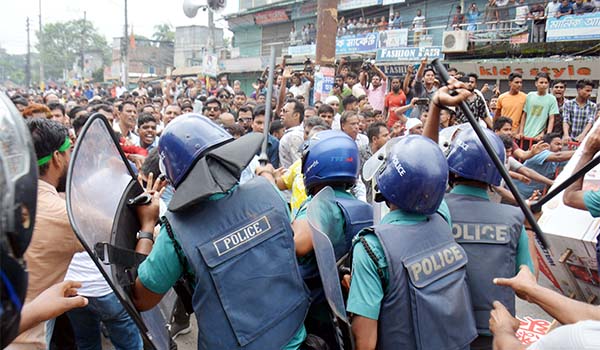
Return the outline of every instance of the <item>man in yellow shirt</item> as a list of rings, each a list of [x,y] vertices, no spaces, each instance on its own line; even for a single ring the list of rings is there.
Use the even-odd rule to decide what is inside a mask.
[[[503,116],[511,118],[512,122],[513,132],[515,138],[520,139],[522,135],[519,132],[519,127],[527,95],[521,91],[522,85],[522,75],[514,72],[509,75],[509,84],[510,90],[500,95],[498,99],[495,115],[495,119]]]

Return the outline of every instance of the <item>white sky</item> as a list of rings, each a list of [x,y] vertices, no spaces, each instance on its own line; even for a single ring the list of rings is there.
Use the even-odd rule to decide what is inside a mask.
[[[87,17],[107,40],[110,46],[113,37],[122,36],[124,23],[124,0],[42,0],[42,22],[45,23],[82,18],[85,10]],[[185,16],[182,9],[183,0],[128,0],[128,25],[132,26],[135,34],[151,37],[157,24],[168,23],[173,26],[200,25],[207,25],[207,13],[200,10],[194,19],[190,19]],[[4,48],[11,54],[21,54],[27,52],[26,17],[30,16],[32,51],[35,51],[34,45],[36,41],[35,33],[38,29],[38,0],[1,0],[0,23],[0,47]],[[224,14],[236,12],[239,4],[237,0],[228,0],[226,9],[221,13],[215,14],[215,21]],[[226,21],[216,21],[216,27],[223,27]]]

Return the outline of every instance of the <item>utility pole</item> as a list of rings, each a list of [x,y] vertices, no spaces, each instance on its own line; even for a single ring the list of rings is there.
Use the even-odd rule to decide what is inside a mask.
[[[333,67],[335,63],[337,24],[337,19],[338,15],[337,8],[338,0],[317,0],[317,27],[316,50],[316,64],[325,67]]]
[[[209,8],[207,9],[208,13],[208,19],[209,39],[208,37],[209,44],[208,46],[210,54],[215,54],[215,48],[216,44],[215,40],[214,19],[214,14],[212,9]]]
[[[27,49],[26,64],[25,79],[25,83],[28,89],[29,89],[31,82],[31,60],[30,39],[30,21],[28,16],[26,20],[27,40]]]
[[[85,61],[84,57],[85,43],[85,29],[87,20],[86,19],[86,11],[84,11],[83,18],[82,29],[80,47],[80,62],[81,74],[81,78],[83,81],[85,74]]]
[[[45,89],[45,83],[43,58],[42,49],[42,45],[39,45],[39,72],[40,76],[39,80],[40,84],[39,84],[41,89]],[[42,17],[41,4],[41,0],[38,1],[39,9],[39,27],[40,39],[42,36]]]
[[[127,1],[129,0],[124,0],[124,11],[125,19],[123,44],[121,48],[122,62],[122,77],[121,79],[126,89],[128,88],[128,63],[129,65],[128,48],[129,44],[128,37],[128,16]]]

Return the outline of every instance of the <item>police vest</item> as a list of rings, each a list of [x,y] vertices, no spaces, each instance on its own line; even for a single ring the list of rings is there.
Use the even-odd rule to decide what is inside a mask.
[[[352,246],[352,240],[355,235],[363,229],[373,224],[373,210],[371,205],[355,198],[340,198],[336,197],[336,203],[342,213],[344,221],[344,240],[339,242],[332,242],[335,254],[336,260],[340,259],[349,252]],[[312,251],[300,266],[301,275],[311,290],[311,295],[313,299],[317,298],[321,291],[321,284],[319,277],[318,268]],[[303,206],[309,203],[305,202]]]
[[[388,265],[389,282],[384,292],[378,324],[378,349],[388,350],[403,349],[469,349],[469,345],[477,336],[469,291],[466,282],[466,272],[467,256],[463,249],[453,240],[448,223],[438,214],[433,214],[427,221],[413,225],[402,225],[386,224],[375,226],[374,231],[382,245]]]
[[[494,203],[482,198],[467,195],[449,194],[444,197],[450,209],[452,220],[452,230],[454,238],[466,250],[469,260],[467,267],[468,280],[474,307],[478,330],[485,333],[489,331],[489,319],[493,301],[497,300],[506,306],[513,316],[515,315],[515,294],[512,288],[497,286],[492,283],[494,277],[512,278],[516,271],[516,259],[518,243],[521,234],[524,217],[520,209],[512,206]]]
[[[301,278],[296,260],[293,234],[284,203],[275,188],[264,178],[257,177],[231,191],[224,198],[214,201],[204,201],[184,212],[167,212],[167,217],[195,274],[196,284],[192,300],[198,323],[198,349],[279,349],[286,345],[301,327],[308,308],[308,292]]]
[[[373,225],[373,209],[371,205],[360,200],[352,198],[336,198],[336,203],[341,210],[345,221],[344,230],[346,240],[345,241],[345,246],[341,247],[334,247],[337,259],[339,259],[349,252],[352,246],[352,239],[363,229]]]

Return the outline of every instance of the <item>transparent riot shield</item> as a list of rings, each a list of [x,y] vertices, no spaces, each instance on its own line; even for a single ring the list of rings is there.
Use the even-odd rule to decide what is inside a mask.
[[[334,316],[333,321],[336,327],[338,334],[338,343],[341,349],[347,350],[354,348],[353,340],[349,322],[346,314],[344,301],[341,289],[340,281],[340,277],[338,273],[338,265],[335,257],[334,244],[339,242],[332,242],[331,237],[327,234],[333,232],[334,226],[340,224],[331,219],[331,214],[334,210],[338,210],[333,189],[330,187],[325,187],[314,196],[307,208],[307,217],[312,233],[313,247],[325,296],[329,306]]]
[[[166,326],[166,322],[158,306],[141,314],[137,311],[130,297],[131,287],[135,279],[135,268],[145,257],[134,252],[136,243],[135,234],[139,228],[139,223],[133,209],[126,204],[127,200],[143,192],[142,188],[136,180],[130,166],[121,150],[108,122],[101,114],[95,114],[86,123],[75,145],[68,171],[66,199],[69,218],[75,233],[139,329],[146,349],[169,349],[170,339]]]
[[[370,181],[371,179],[374,193],[378,192],[375,190],[376,182],[376,174],[379,173],[385,164],[388,153],[392,146],[399,141],[402,136],[391,139],[365,162],[362,171],[363,180]],[[384,202],[374,202],[372,203],[373,209],[373,224],[379,224],[382,218],[389,212],[389,209]]]

